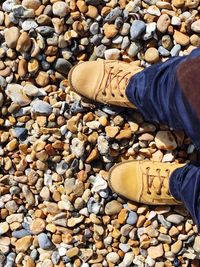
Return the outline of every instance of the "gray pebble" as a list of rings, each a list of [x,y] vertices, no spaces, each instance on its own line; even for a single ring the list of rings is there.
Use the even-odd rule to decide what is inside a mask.
[[[126,223],[132,225],[133,225],[137,222],[138,216],[136,212],[130,211],[126,220]]]
[[[35,13],[33,9],[27,9],[20,5],[17,5],[12,8],[12,9],[14,17],[19,18],[33,18],[35,15]]]
[[[158,221],[166,228],[169,229],[171,227],[171,223],[165,219],[163,215],[158,214],[157,219],[158,217]]]
[[[25,139],[28,131],[27,130],[26,128],[20,127],[16,127],[12,129],[13,136],[20,139]]]
[[[177,44],[171,49],[170,53],[172,57],[174,56],[178,56],[180,51],[181,51],[181,45]]]
[[[122,51],[123,50],[126,50],[130,44],[130,41],[128,36],[125,36],[123,39],[121,46]]]
[[[46,102],[45,102],[41,100],[37,99],[33,101],[32,101],[31,105],[31,109],[33,113],[44,115],[50,115],[52,111],[52,106]]]
[[[28,230],[22,229],[21,230],[17,230],[12,232],[12,236],[18,239],[19,239],[25,236],[30,236],[31,235],[30,232],[26,231]]]
[[[158,49],[158,52],[163,56],[167,56],[165,57],[170,56],[170,52],[162,46],[161,45]]]
[[[55,31],[53,27],[47,26],[40,26],[36,28],[36,31],[42,35],[44,37],[51,37],[53,35],[54,31]]]
[[[88,212],[91,213],[98,214],[100,210],[101,207],[100,203],[96,202],[94,198],[92,197],[91,197],[88,202],[87,204]]]
[[[167,221],[168,221],[177,225],[184,221],[184,216],[177,214],[172,214],[167,217]]]
[[[102,38],[103,40],[103,35],[101,34],[97,34],[91,38],[90,41],[91,43],[95,45],[95,46],[100,45]]]
[[[78,158],[82,157],[84,154],[85,153],[85,149],[84,142],[82,141],[77,138],[73,138],[72,141],[72,143],[70,147],[73,154]]]
[[[113,44],[121,44],[123,40],[123,37],[121,36],[117,36],[113,38],[112,41]]]
[[[67,163],[63,160],[62,161],[56,164],[56,172],[61,175],[62,175],[66,172],[69,167]]]
[[[121,35],[126,36],[129,34],[130,30],[130,24],[126,22],[125,22],[122,27],[121,31],[120,32]]]
[[[63,58],[58,58],[56,61],[55,65],[55,69],[59,72],[63,74],[67,75],[69,71],[72,67],[71,63],[67,60]]]
[[[128,47],[128,51],[127,51],[129,56],[131,57],[135,57],[142,48],[142,45],[138,42],[132,42],[129,48]]]
[[[94,35],[96,35],[99,31],[99,23],[95,22],[91,24],[90,29],[90,33]]]
[[[30,257],[34,260],[36,260],[38,258],[38,254],[39,254],[37,250],[35,249],[33,249],[30,253]]]
[[[104,21],[107,22],[111,23],[112,22],[118,17],[120,16],[122,12],[120,8],[119,7],[115,7],[117,8],[112,9],[110,13],[105,17]]]
[[[109,144],[107,139],[103,136],[99,136],[97,141],[98,149],[101,155],[107,155],[109,151]]]
[[[2,7],[3,11],[8,12],[12,12],[13,7],[16,5],[17,5],[17,1],[15,0],[8,0],[4,2],[3,1]]]
[[[5,87],[6,87],[7,83],[6,79],[4,77],[0,76],[0,86]]]
[[[38,235],[38,241],[40,248],[44,249],[45,250],[50,250],[54,248],[54,246],[52,242],[51,242],[49,238],[45,233],[42,233]]]
[[[117,17],[114,24],[115,24],[115,26],[119,29],[123,26],[124,22],[122,18],[123,17]]]
[[[22,29],[25,31],[29,31],[29,30],[37,28],[38,24],[33,20],[32,19],[29,19],[25,20],[22,24]]]
[[[127,253],[131,248],[129,244],[125,244],[121,243],[120,242],[119,247],[124,253]]]
[[[6,265],[5,263],[4,267],[10,267],[14,266],[14,263],[16,255],[16,254],[12,252],[8,254],[7,256]]]
[[[143,21],[139,20],[134,20],[131,26],[130,30],[131,40],[135,40],[138,39],[145,30],[146,29],[146,25]]]
[[[59,255],[58,251],[53,251],[52,256],[51,254],[51,259],[53,264],[56,265],[58,264],[60,259],[60,255]]]
[[[106,50],[106,46],[102,44],[96,47],[96,53],[97,57],[103,58],[104,56],[104,54]]]

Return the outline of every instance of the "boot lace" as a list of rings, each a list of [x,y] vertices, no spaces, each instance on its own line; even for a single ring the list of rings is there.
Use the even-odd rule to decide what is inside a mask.
[[[107,77],[106,81],[105,86],[103,89],[102,93],[105,97],[108,91],[110,91],[110,94],[114,97],[115,97],[115,93],[113,92],[113,88],[112,84],[115,80],[116,78],[116,87],[118,94],[122,97],[124,97],[124,86],[123,88],[123,92],[120,87],[123,81],[125,82],[125,89],[128,84],[129,80],[129,78],[127,76],[131,74],[131,72],[124,72],[124,70],[118,70],[117,73],[113,73],[112,71],[114,67],[109,67],[109,70],[107,72]]]
[[[170,174],[170,170],[168,169],[165,170],[166,174],[166,176],[161,176],[161,169],[156,169],[157,175],[158,176],[151,175],[149,174],[150,168],[151,167],[147,167],[146,169],[146,173],[145,177],[146,175],[147,192],[148,194],[152,194],[150,189],[152,188],[153,182],[156,177],[160,178],[159,179],[159,184],[155,190],[157,195],[161,195],[162,189],[164,186],[164,181],[165,179],[169,179]],[[170,197],[170,193],[169,190],[170,189],[166,190],[166,192]]]

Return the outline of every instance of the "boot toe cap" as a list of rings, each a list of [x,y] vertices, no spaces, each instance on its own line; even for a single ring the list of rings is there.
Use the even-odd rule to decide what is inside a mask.
[[[70,73],[69,74],[69,79],[70,87],[76,92],[81,95],[90,99],[94,99],[95,92],[98,88],[102,78],[103,66],[103,62],[99,61],[87,61],[89,62],[84,62],[80,63],[71,69]]]

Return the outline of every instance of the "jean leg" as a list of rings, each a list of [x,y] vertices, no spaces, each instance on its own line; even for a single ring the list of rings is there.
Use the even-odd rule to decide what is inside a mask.
[[[178,200],[182,201],[187,209],[190,213],[194,221],[197,226],[199,231],[200,231],[200,167],[199,163],[195,164],[188,164],[183,167],[178,169],[174,171],[170,177],[170,181],[169,185],[171,194]]]

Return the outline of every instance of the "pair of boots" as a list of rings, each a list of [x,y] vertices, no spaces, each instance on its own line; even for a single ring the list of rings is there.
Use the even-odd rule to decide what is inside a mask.
[[[112,190],[121,196],[133,201],[151,205],[176,205],[181,203],[172,196],[169,191],[169,185],[170,177],[173,171],[183,166],[183,164],[162,163],[149,161],[127,161],[115,165],[109,172],[109,184]],[[79,94],[94,101],[107,104],[131,108],[136,108],[128,99],[125,92],[130,79],[137,73],[144,69],[133,63],[128,63],[120,61],[106,60],[96,60],[98,61],[84,62],[77,65],[69,72],[69,81],[71,89]]]

